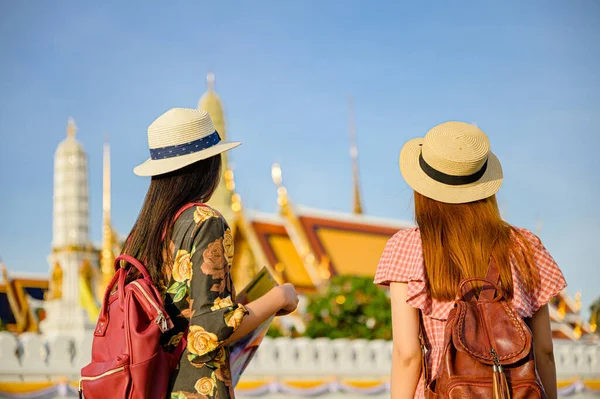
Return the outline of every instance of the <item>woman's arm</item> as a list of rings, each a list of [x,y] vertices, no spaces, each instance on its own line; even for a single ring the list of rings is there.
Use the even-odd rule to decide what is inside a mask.
[[[286,283],[281,286],[277,286],[266,294],[245,306],[248,313],[244,317],[240,325],[224,344],[229,344],[243,337],[249,333],[270,317],[275,314],[281,311],[285,313],[291,313],[296,309],[299,300],[297,292],[292,284]]]
[[[529,319],[528,323],[533,335],[534,348],[536,367],[548,399],[554,399],[558,398],[557,389],[556,368],[554,358],[553,345],[548,305],[544,305]]]
[[[390,283],[392,307],[393,347],[392,363],[391,386],[391,399],[410,399],[414,398],[415,391],[421,374],[421,367],[422,355],[418,336],[419,332],[419,311],[406,303],[407,295],[407,283]]]

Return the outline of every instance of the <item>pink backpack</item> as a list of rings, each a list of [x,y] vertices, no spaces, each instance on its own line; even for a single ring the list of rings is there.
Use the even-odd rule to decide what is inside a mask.
[[[162,399],[166,397],[171,373],[177,365],[185,347],[186,340],[182,339],[172,354],[165,352],[160,343],[162,334],[172,328],[173,324],[164,308],[161,297],[144,265],[132,256],[122,255],[115,259],[116,273],[106,289],[100,314],[94,334],[91,363],[82,369],[79,387],[79,397],[89,399],[101,398],[128,399]],[[141,277],[127,284],[125,282],[130,269],[120,268],[120,261],[125,261],[141,273]],[[175,219],[188,208],[203,204],[187,204],[176,214]]]

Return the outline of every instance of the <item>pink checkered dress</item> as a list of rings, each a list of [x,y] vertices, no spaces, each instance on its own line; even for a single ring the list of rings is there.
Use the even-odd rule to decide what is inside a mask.
[[[426,277],[421,239],[418,227],[398,232],[388,241],[377,268],[375,279],[376,284],[388,285],[393,282],[402,282],[408,284],[407,303],[413,307],[421,310],[423,314],[427,350],[426,363],[431,379],[436,376],[442,353],[444,329],[448,315],[453,306],[453,302],[442,302],[428,297],[426,289]],[[534,234],[524,229],[517,229],[529,241],[534,252],[534,260],[539,270],[540,278],[540,286],[536,292],[527,292],[521,279],[516,270],[512,269],[514,289],[513,307],[522,318],[531,317],[539,308],[547,303],[565,288],[566,284],[565,278],[553,258]],[[415,398],[424,398],[423,373],[415,393]]]

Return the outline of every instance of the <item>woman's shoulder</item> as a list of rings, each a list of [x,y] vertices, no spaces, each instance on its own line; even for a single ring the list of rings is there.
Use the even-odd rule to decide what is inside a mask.
[[[420,235],[418,228],[411,228],[402,230],[398,232],[388,240],[376,270],[375,283],[386,285],[393,281],[402,282],[406,282],[410,280],[419,279],[423,273],[423,262],[422,247]]]
[[[419,228],[415,227],[401,230],[394,234],[388,241],[387,246],[390,247],[401,247],[409,245],[421,245],[421,240],[420,235]]]
[[[513,306],[523,318],[531,317],[539,308],[547,304],[550,300],[561,292],[567,286],[565,278],[560,268],[552,256],[535,234],[528,230],[523,228],[513,227],[513,236],[522,248],[526,249],[524,244],[527,244],[532,253],[532,259],[537,270],[539,281],[537,288],[533,290],[527,289],[520,271],[513,268],[513,280],[514,286],[513,301]]]
[[[198,227],[208,222],[211,225],[224,226],[225,230],[228,226],[226,220],[219,211],[207,205],[203,204],[202,205],[198,204],[190,207],[180,214],[176,222],[176,224],[182,227],[191,226]]]
[[[522,244],[522,240],[524,240],[535,249],[536,248],[542,245],[542,243],[539,237],[528,229],[514,226],[512,226],[512,237]]]

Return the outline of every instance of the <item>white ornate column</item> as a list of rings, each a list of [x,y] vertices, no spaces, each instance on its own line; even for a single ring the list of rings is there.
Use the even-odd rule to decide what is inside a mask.
[[[82,337],[87,325],[84,311],[80,304],[80,269],[85,261],[91,261],[91,248],[89,237],[87,158],[82,146],[75,138],[76,127],[73,120],[69,119],[66,139],[61,142],[56,150],[54,164],[54,195],[52,252],[48,258],[50,265],[50,289],[45,303],[46,319],[39,325],[46,335],[70,335],[76,337]]]

